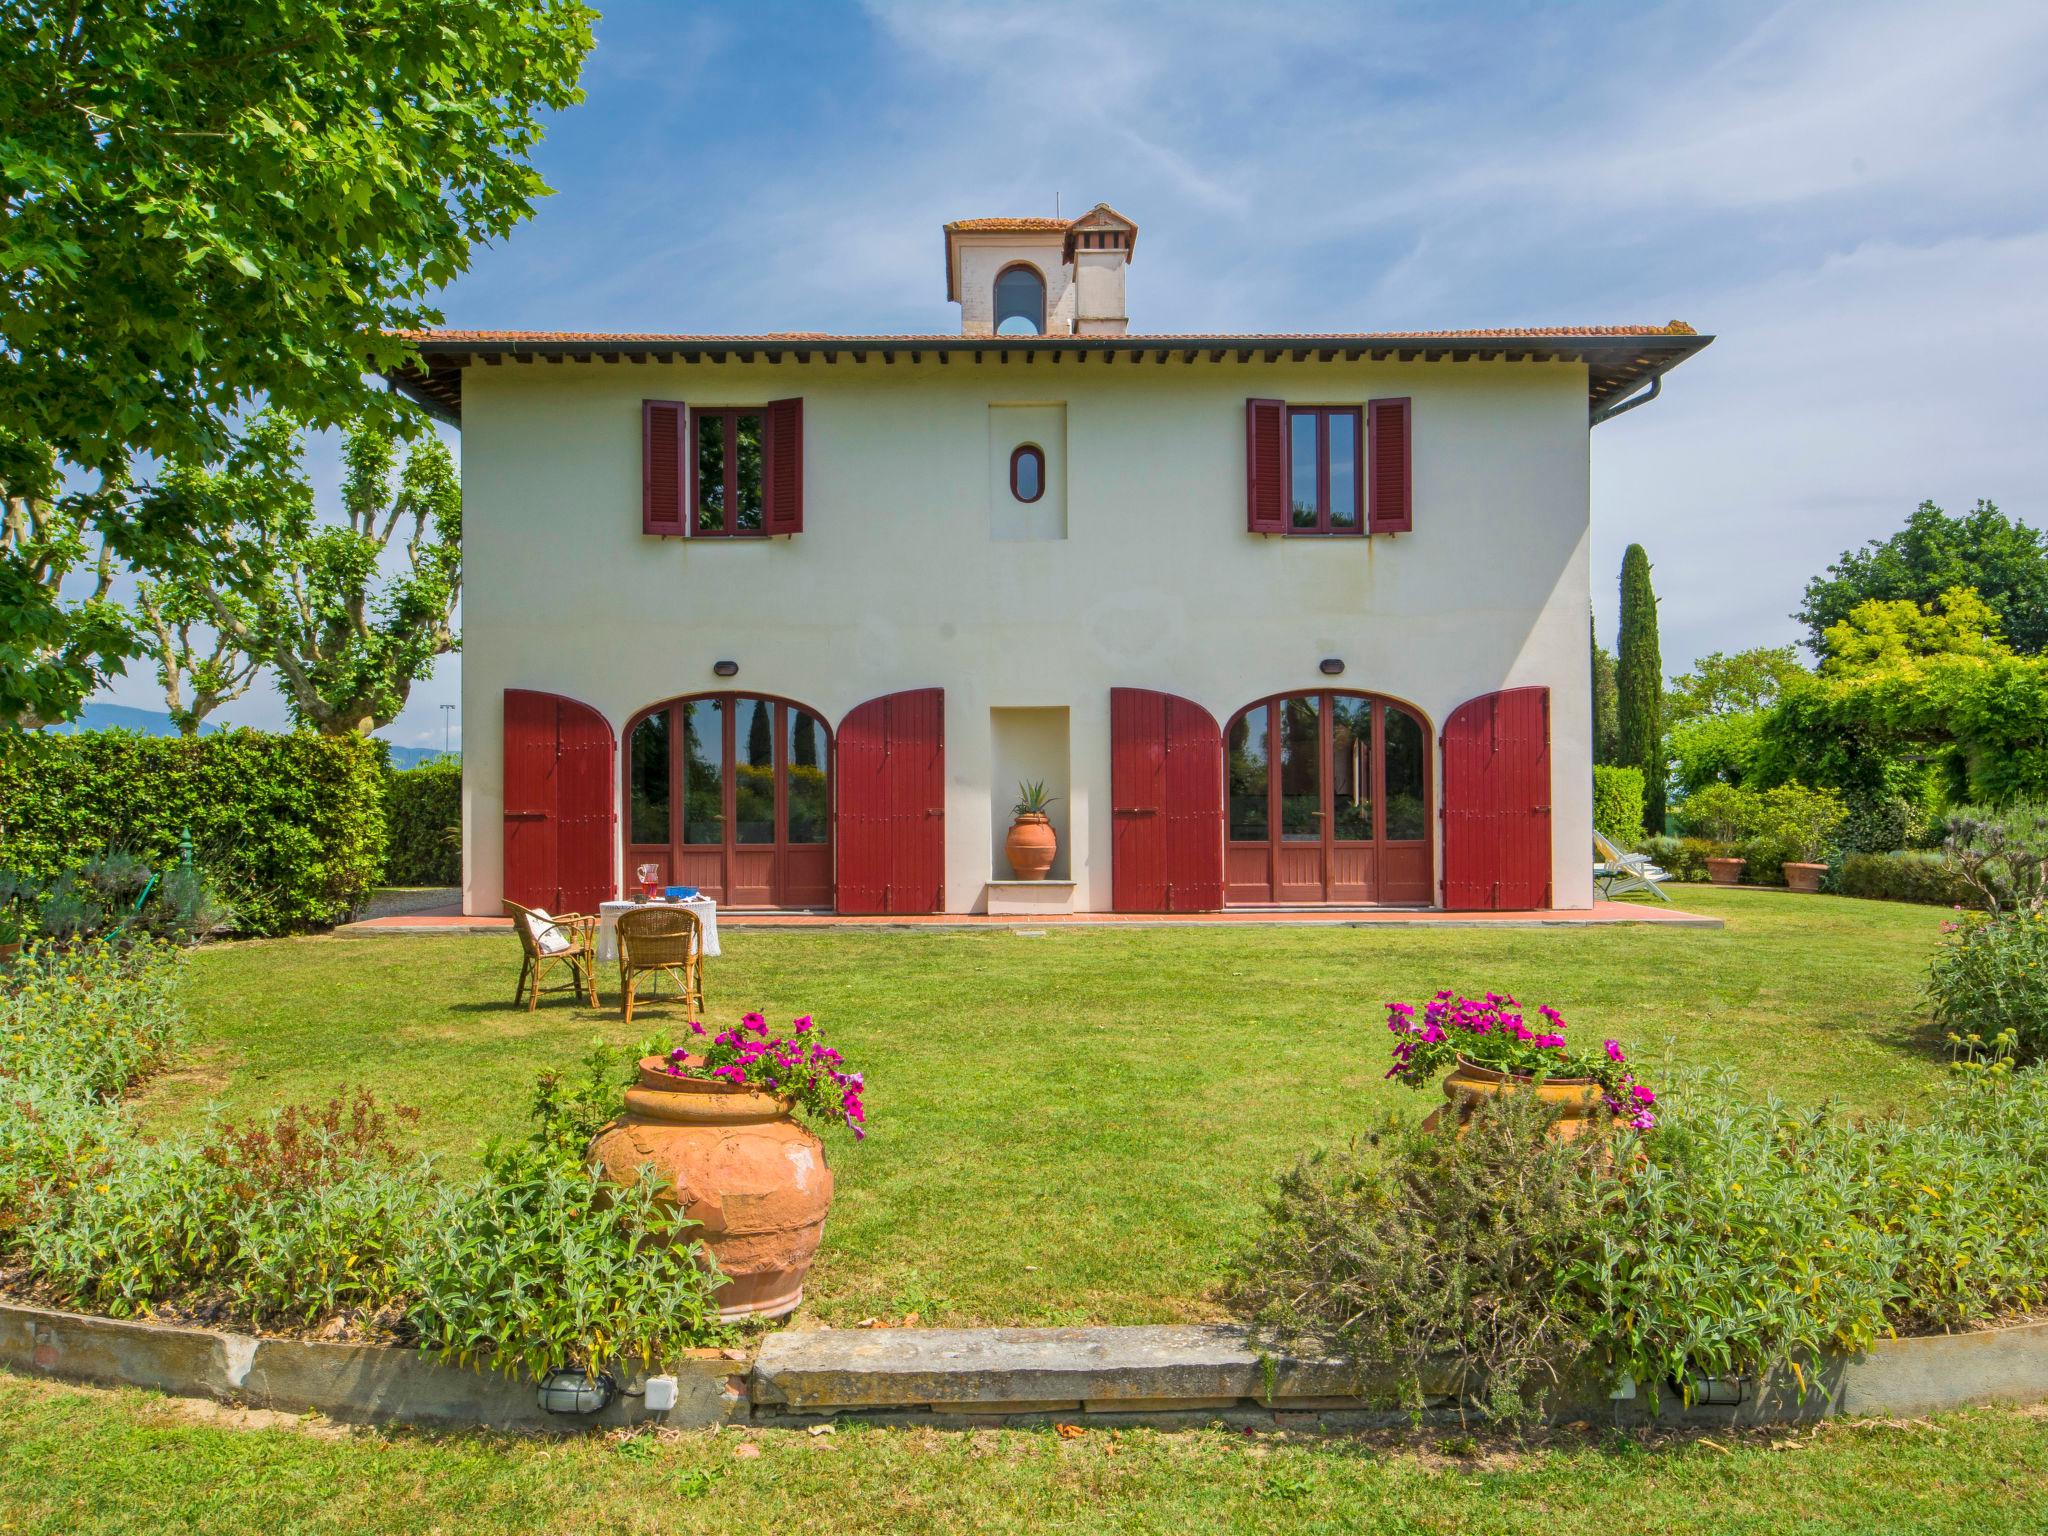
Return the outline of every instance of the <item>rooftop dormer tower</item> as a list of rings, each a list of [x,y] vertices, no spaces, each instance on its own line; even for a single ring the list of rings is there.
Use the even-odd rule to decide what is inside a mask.
[[[1127,329],[1125,270],[1134,249],[1138,226],[1104,203],[1073,220],[1027,217],[963,219],[945,225],[949,299],[961,305],[963,335],[1122,335]]]

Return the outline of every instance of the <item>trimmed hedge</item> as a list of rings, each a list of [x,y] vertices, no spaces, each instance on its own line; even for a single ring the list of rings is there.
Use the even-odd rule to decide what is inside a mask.
[[[1981,900],[1950,861],[1942,854],[1917,850],[1886,853],[1850,853],[1843,859],[1834,883],[1840,895],[1951,906],[1978,906]]]
[[[231,904],[238,931],[273,935],[343,921],[360,905],[384,867],[383,745],[363,738],[232,730],[196,738],[152,737],[119,730],[73,734],[17,733],[0,753],[0,865],[44,881],[111,847],[125,849],[164,869],[178,858],[181,831],[190,828],[197,862]]]
[[[441,760],[402,770],[390,770],[386,777],[385,817],[389,833],[382,880],[391,886],[455,886],[461,882],[461,850],[459,840],[462,774],[459,761]],[[458,828],[458,840],[447,836],[450,828]]]
[[[1644,777],[1641,769],[1633,766],[1597,765],[1593,767],[1593,826],[1624,848],[1633,846],[1644,834]]]

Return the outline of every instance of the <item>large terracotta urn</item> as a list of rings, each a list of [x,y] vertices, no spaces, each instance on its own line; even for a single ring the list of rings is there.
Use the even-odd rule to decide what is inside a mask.
[[[1600,1083],[1591,1078],[1548,1078],[1539,1083],[1527,1075],[1506,1074],[1461,1059],[1442,1084],[1447,1104],[1427,1117],[1424,1128],[1434,1128],[1446,1112],[1454,1114],[1462,1136],[1465,1124],[1482,1100],[1509,1093],[1534,1093],[1543,1104],[1560,1112],[1549,1133],[1554,1139],[1571,1140],[1588,1133],[1607,1129],[1615,1119],[1606,1106]]]
[[[1788,888],[1794,892],[1817,893],[1820,888],[1820,883],[1828,868],[1827,863],[1796,861],[1786,861],[1782,867]]]
[[[640,1060],[638,1083],[625,1094],[625,1112],[594,1138],[589,1156],[615,1183],[631,1183],[651,1164],[685,1217],[698,1225],[688,1236],[704,1243],[724,1278],[716,1293],[720,1318],[779,1317],[797,1308],[829,1208],[834,1184],[820,1139],[793,1119],[784,1099],[705,1076],[670,1076],[666,1059],[653,1055]]]
[[[1005,853],[1017,880],[1042,880],[1046,877],[1055,859],[1057,848],[1057,834],[1046,814],[1026,812],[1017,814],[1005,842]]]
[[[1709,856],[1705,861],[1711,883],[1730,886],[1738,885],[1747,861],[1743,858],[1728,856]]]

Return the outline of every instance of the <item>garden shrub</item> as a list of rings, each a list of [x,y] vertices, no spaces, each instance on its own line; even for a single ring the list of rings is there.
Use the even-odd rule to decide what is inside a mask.
[[[1979,896],[1947,858],[1935,852],[1904,849],[1885,853],[1847,852],[1834,874],[1834,887],[1839,894],[1865,898],[1952,906],[1976,904]]]
[[[2048,1061],[2048,914],[2037,907],[1996,913],[1967,913],[1948,925],[1930,968],[1928,991],[1934,1017],[1955,1043],[1990,1041],[2007,1034],[2017,1058],[2030,1062]]]
[[[18,734],[0,761],[0,864],[40,881],[53,881],[105,849],[121,848],[159,870],[179,863],[181,837],[189,828],[199,867],[216,880],[242,931],[259,934],[290,932],[343,920],[359,905],[384,867],[383,746],[364,738],[233,730],[195,738],[155,738],[122,731]]]
[[[531,1141],[487,1152],[481,1178],[450,1183],[397,1147],[392,1132],[414,1114],[344,1090],[322,1104],[288,1106],[256,1122],[214,1121],[195,1134],[144,1141],[116,1096],[161,1061],[182,1033],[174,986],[178,952],[162,945],[88,941],[63,951],[47,945],[26,951],[0,1004],[0,1262],[49,1302],[123,1317],[162,1311],[209,1322],[305,1327],[336,1320],[496,1369],[538,1372],[571,1361],[594,1371],[623,1360],[653,1360],[719,1335],[710,1277],[670,1198],[651,1179],[622,1192],[587,1170],[582,1154],[594,1128],[615,1111],[623,1071],[615,1059],[596,1052],[579,1081],[548,1073],[535,1091]]]
[[[1590,1346],[1571,1319],[1553,1304],[1554,1280],[1598,1215],[1600,1188],[1588,1165],[1604,1155],[1597,1140],[1554,1141],[1544,1134],[1555,1117],[1530,1095],[1487,1100],[1460,1139],[1449,1124],[1427,1131],[1417,1122],[1390,1122],[1382,1132],[1307,1158],[1282,1178],[1263,1232],[1234,1269],[1226,1291],[1234,1307],[1283,1338],[1311,1336],[1382,1375],[1360,1386],[1416,1413],[1433,1394],[1482,1395],[1489,1416],[1522,1418],[1547,1389],[1575,1378]]]
[[[1556,1146],[1543,1139],[1545,1117],[1517,1096],[1481,1106],[1463,1139],[1405,1126],[1305,1160],[1281,1181],[1264,1229],[1235,1266],[1229,1292],[1235,1307],[1275,1336],[1345,1349],[1410,1407],[1453,1382],[1487,1381],[1475,1400],[1482,1414],[1516,1419],[1534,1412],[1553,1379],[1595,1399],[1626,1377],[1657,1397],[1711,1377],[1784,1378],[1806,1391],[1820,1351],[1857,1351],[1890,1334],[1961,1329],[2031,1313],[2048,1301],[2048,1067],[1959,1074],[1923,1120],[1743,1101],[1727,1075],[1666,1085],[1655,1130]],[[1495,1192],[1519,1231],[1506,1231],[1471,1200],[1474,1188]]]
[[[1675,880],[1686,882],[1705,882],[1709,877],[1705,860],[1711,856],[1719,856],[1729,851],[1725,846],[1702,838],[1692,837],[1679,838],[1665,836],[1646,839],[1639,847]]]
[[[46,885],[12,871],[0,872],[0,901],[20,920],[24,937],[36,934],[63,941],[111,935],[146,935],[190,944],[232,925],[233,914],[211,881],[192,864],[183,861],[161,872],[124,850],[115,849],[85,860]]]
[[[1631,846],[1643,836],[1644,780],[1641,768],[1597,764],[1593,769],[1593,826],[1624,848]]]
[[[111,1099],[163,1064],[184,1038],[187,1021],[177,991],[178,951],[161,943],[122,944],[107,940],[91,940],[64,947],[32,943],[5,972],[7,985],[0,988],[0,1093],[28,1081],[66,1091],[81,1099]]]
[[[387,847],[382,878],[385,884],[395,886],[451,886],[461,883],[460,833],[462,769],[459,760],[441,759],[408,769],[387,771],[385,782],[385,817],[387,825]]]
[[[419,1236],[404,1252],[399,1279],[408,1300],[407,1320],[421,1345],[463,1362],[536,1375],[571,1359],[593,1373],[623,1361],[651,1362],[707,1340],[718,1326],[700,1246],[683,1236],[687,1227],[648,1169],[635,1186],[623,1190],[581,1164],[530,1144],[490,1150],[482,1177],[473,1185],[444,1187]]]

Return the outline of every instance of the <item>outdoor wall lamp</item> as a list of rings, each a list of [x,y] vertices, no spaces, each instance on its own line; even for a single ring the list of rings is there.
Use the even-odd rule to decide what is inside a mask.
[[[1323,674],[1333,676],[1341,675],[1346,668],[1343,659],[1332,657],[1323,659],[1320,663],[1320,670]]]
[[[549,1414],[578,1415],[600,1412],[617,1396],[617,1382],[606,1372],[593,1377],[578,1368],[564,1367],[552,1371],[539,1382],[538,1405]]]
[[[732,660],[719,660],[714,663],[713,671],[715,675],[722,678],[730,678],[736,676],[739,670],[738,663]]]

